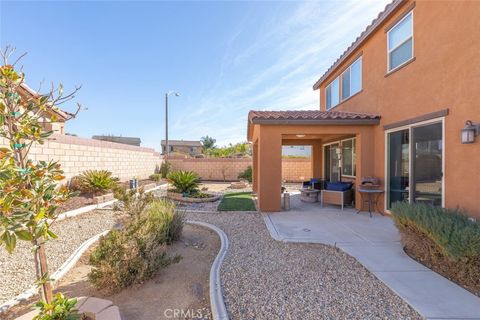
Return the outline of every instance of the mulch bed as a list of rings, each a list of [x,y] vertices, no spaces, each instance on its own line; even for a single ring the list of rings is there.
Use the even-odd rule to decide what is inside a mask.
[[[480,261],[466,261],[461,259],[458,261],[454,261],[447,257],[441,252],[436,244],[430,239],[418,233],[417,231],[404,228],[400,229],[405,252],[413,259],[466,289],[476,295],[480,297]]]
[[[59,206],[58,211],[60,213],[61,213],[76,209],[86,206],[94,204],[92,195],[82,194],[71,198],[64,203]]]
[[[71,198],[64,203],[59,206],[58,212],[61,213],[76,209],[86,206],[90,205],[95,204],[93,200],[93,195],[84,193],[77,196]],[[152,183],[160,184],[150,179],[145,179],[143,180],[139,180],[139,188]],[[129,187],[129,182],[128,181],[120,183],[125,186]]]

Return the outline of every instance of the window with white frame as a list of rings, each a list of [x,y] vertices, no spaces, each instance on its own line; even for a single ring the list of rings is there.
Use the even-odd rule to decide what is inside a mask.
[[[341,76],[342,88],[342,101],[357,93],[362,89],[362,58],[360,57],[354,62],[345,70]]]
[[[407,62],[413,58],[413,12],[411,12],[402,19],[392,28],[388,32],[387,36],[388,66],[388,71],[391,71],[397,68]]]
[[[356,174],[356,153],[355,138],[351,139],[341,141],[342,155],[342,175],[349,176],[355,176]]]
[[[337,76],[326,88],[326,109],[328,110],[332,108],[337,105],[340,101],[339,94],[339,79]]]

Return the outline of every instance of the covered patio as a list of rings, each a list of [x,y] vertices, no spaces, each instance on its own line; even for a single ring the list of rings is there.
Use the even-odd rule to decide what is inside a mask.
[[[354,137],[356,146],[356,156],[354,162],[356,169],[355,176],[349,178],[355,182],[355,177],[363,177],[373,175],[374,169],[374,126],[379,124],[380,116],[360,113],[329,111],[318,111],[250,111],[248,119],[248,140],[253,144],[253,190],[257,193],[259,209],[263,212],[276,212],[281,211],[282,163],[282,145],[306,145],[311,146],[311,154],[312,178],[328,178],[324,169],[324,146],[330,142]],[[357,187],[355,198],[360,199]],[[356,200],[356,207],[360,206],[360,202]]]

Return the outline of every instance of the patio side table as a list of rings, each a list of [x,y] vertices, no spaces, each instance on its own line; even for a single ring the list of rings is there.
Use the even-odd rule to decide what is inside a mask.
[[[361,198],[360,210],[357,210],[357,214],[360,212],[363,207],[363,206],[366,202],[368,205],[368,209],[370,217],[372,217],[372,206],[373,208],[373,212],[377,211],[379,213],[382,215],[384,214],[378,210],[378,205],[377,207],[379,197],[384,193],[384,190],[378,189],[363,189],[361,188],[357,191],[359,191]]]
[[[318,202],[318,195],[320,192],[320,190],[314,189],[300,189],[300,193],[301,193],[300,197],[301,201],[312,203]]]

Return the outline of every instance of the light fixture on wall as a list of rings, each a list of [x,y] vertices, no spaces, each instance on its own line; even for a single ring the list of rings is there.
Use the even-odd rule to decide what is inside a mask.
[[[296,134],[296,137],[301,138],[305,137],[307,135],[303,134]]]
[[[467,120],[466,123],[465,127],[461,130],[461,140],[462,144],[469,144],[474,143],[475,139],[476,136],[480,134],[480,124],[476,123],[474,123],[470,120]]]

